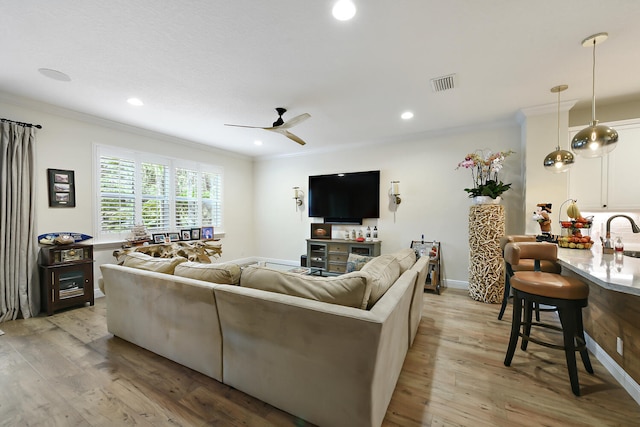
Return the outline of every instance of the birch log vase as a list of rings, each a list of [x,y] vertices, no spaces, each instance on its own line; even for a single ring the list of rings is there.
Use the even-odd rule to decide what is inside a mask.
[[[505,277],[503,259],[499,244],[500,238],[505,235],[505,218],[504,205],[475,205],[470,207],[469,218],[469,245],[470,249],[469,288],[470,298],[487,303],[500,303],[503,297]]]

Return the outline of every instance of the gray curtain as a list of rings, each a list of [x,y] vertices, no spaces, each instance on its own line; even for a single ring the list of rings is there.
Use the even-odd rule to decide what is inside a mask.
[[[0,126],[0,323],[9,320],[14,320],[20,316],[26,318],[37,315],[40,307],[40,293],[37,264],[37,234],[35,224],[35,182],[36,178],[35,157],[35,128],[18,123],[1,121]]]

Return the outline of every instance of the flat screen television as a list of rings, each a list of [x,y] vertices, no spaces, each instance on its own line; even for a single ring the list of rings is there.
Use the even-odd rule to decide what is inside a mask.
[[[362,172],[343,173],[326,175],[309,176],[308,195],[309,217],[322,217],[326,223],[362,223],[362,218],[379,218],[380,208],[380,171],[368,171]]]

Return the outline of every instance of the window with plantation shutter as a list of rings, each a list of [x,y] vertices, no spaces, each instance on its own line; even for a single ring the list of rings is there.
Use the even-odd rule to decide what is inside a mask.
[[[220,190],[222,187],[222,174],[211,172],[205,172],[201,174],[202,186],[202,191],[201,198],[202,204],[201,208],[202,220],[202,225],[210,224],[216,227],[220,227],[215,224],[221,224],[221,194]]]
[[[198,208],[200,204],[198,197],[198,172],[192,170],[177,168],[175,175],[175,192],[176,222],[177,228],[190,228],[200,223],[199,219]]]
[[[163,164],[141,163],[142,211],[142,222],[148,230],[153,231],[168,230],[171,224],[170,217],[169,184],[169,167]]]
[[[147,153],[133,152],[120,148],[97,145],[96,180],[98,212],[96,238],[103,241],[113,241],[127,239],[134,225],[143,224],[150,233],[169,232],[177,232],[183,229],[213,226],[216,230],[221,231],[222,225],[222,193],[223,173],[220,167],[200,163],[162,157]]]
[[[100,193],[100,234],[108,233],[119,234],[125,231],[130,231],[135,223],[135,164],[134,160],[107,156],[100,156],[100,165],[99,183]]]

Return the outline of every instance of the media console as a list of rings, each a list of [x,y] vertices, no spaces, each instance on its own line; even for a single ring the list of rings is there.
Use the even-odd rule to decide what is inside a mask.
[[[380,256],[381,241],[369,241],[359,242],[352,240],[328,239],[307,239],[307,266],[315,268],[321,268],[329,274],[342,274],[346,272],[347,260],[350,253],[367,256]]]

